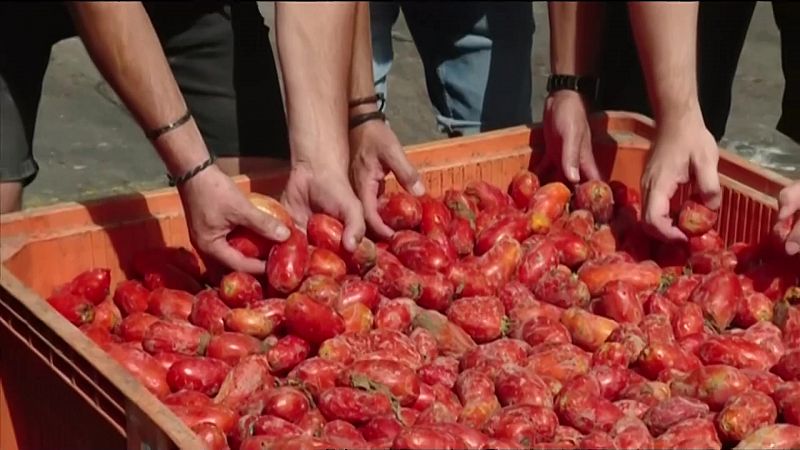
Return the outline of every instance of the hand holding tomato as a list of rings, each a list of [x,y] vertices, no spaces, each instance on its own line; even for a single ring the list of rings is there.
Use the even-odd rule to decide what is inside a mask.
[[[407,159],[403,149],[394,133],[386,123],[378,121],[369,121],[357,127],[350,131],[351,158],[350,175],[353,186],[363,206],[364,215],[366,222],[374,232],[385,238],[391,237],[393,231],[382,219],[378,211],[378,197],[381,193],[383,181],[389,170],[395,174],[396,178],[404,189],[416,196],[424,195],[425,189],[415,168]]]
[[[791,220],[792,216],[796,216],[800,209],[800,180],[783,189],[779,195],[779,204],[780,208],[778,218],[780,222],[788,221],[791,227]],[[788,255],[795,255],[800,253],[800,220],[795,220],[794,224],[785,239],[785,250]]]
[[[278,220],[260,211],[240,192],[231,179],[215,166],[211,166],[186,182],[178,188],[185,211],[192,244],[204,255],[214,258],[233,270],[251,273],[264,273],[266,262],[246,257],[232,247],[225,238],[236,226],[243,226],[272,241],[282,242],[289,237],[289,229]]]
[[[331,161],[327,164],[323,161],[303,161],[294,163],[281,200],[300,228],[304,230],[312,214],[316,212],[322,212],[341,220],[344,224],[342,243],[347,251],[354,252],[365,233],[364,217],[361,204],[353,191],[347,178],[346,161]]]
[[[689,181],[690,172],[694,175],[697,193],[705,206],[716,211],[721,205],[721,189],[717,168],[719,156],[719,150],[713,137],[704,124],[700,110],[687,114],[678,122],[668,125],[659,126],[651,155],[641,181],[644,204],[643,220],[647,230],[654,236],[663,240],[687,241],[686,235],[672,223],[670,216],[670,200],[675,194],[681,184]]]

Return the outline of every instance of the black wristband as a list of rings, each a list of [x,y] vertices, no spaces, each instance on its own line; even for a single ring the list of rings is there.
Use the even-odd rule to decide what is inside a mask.
[[[380,111],[376,111],[368,113],[362,114],[351,117],[349,121],[349,129],[351,130],[368,121],[373,120],[379,119],[385,122],[385,114]]]
[[[546,89],[549,94],[562,90],[569,90],[577,92],[585,97],[584,98],[592,101],[596,100],[599,92],[599,79],[591,76],[579,76],[571,75],[553,74],[548,77]]]
[[[349,101],[348,105],[350,109],[361,105],[380,102],[378,109],[382,111],[385,103],[385,96],[380,93],[368,97],[358,98]]]
[[[173,177],[168,174],[169,185],[174,187],[175,186],[179,186],[183,184],[204,170],[213,165],[216,160],[216,157],[212,155],[209,159],[185,173],[177,177]]]
[[[189,121],[192,117],[191,112],[187,109],[186,113],[175,121],[159,128],[145,132],[145,136],[150,140],[153,141],[164,134],[177,128],[183,125]]]

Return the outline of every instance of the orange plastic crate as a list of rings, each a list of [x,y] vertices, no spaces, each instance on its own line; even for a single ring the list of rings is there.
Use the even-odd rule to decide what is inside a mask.
[[[68,203],[4,216],[0,222],[0,325],[0,449],[105,449],[125,447],[131,449],[198,448],[194,435],[172,413],[83,334],[54,311],[43,300],[52,289],[92,266],[112,269],[112,285],[124,278],[125,265],[137,250],[167,245],[189,246],[189,241],[178,194],[172,188],[82,204]],[[470,137],[440,141],[409,148],[408,157],[420,169],[429,192],[437,196],[450,188],[463,187],[469,180],[482,179],[505,187],[517,170],[534,167],[543,145],[540,127],[521,126]],[[718,228],[727,243],[758,240],[770,228],[775,216],[777,192],[790,180],[754,166],[739,157],[723,151],[719,166],[725,194]],[[610,112],[593,116],[594,148],[602,172],[614,180],[637,186],[653,134],[652,122],[643,116]],[[236,180],[241,189],[277,195],[286,180],[286,173],[276,172]],[[682,201],[691,193],[685,186],[674,201]],[[398,189],[394,180],[388,180],[387,189]]]

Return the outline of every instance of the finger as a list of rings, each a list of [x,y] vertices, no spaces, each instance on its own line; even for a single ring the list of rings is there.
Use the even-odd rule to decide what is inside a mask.
[[[655,237],[667,241],[686,241],[687,239],[684,233],[675,227],[669,214],[670,208],[670,199],[677,189],[677,184],[666,181],[657,181],[652,187],[648,189],[648,196],[644,215],[645,219],[644,224],[647,232]]]
[[[254,274],[263,274],[265,271],[265,262],[254,258],[250,258],[246,257],[229,245],[225,239],[219,239],[210,245],[206,252],[221,263],[234,271],[239,271]]]
[[[358,194],[363,206],[364,219],[372,231],[382,238],[389,239],[395,232],[384,223],[378,212],[377,199],[379,194],[380,186],[377,182],[367,182],[358,187]]]
[[[409,161],[406,156],[401,146],[396,146],[383,153],[381,162],[390,170],[394,173],[401,186],[407,191],[413,195],[418,197],[424,195],[426,191],[425,187],[417,170]]]
[[[242,223],[239,223],[256,232],[266,238],[273,241],[282,242],[289,238],[290,234],[289,228],[278,220],[250,205],[244,209],[242,216]]]
[[[778,220],[783,220],[800,210],[800,183],[782,189],[779,195],[779,204],[780,208],[778,216]]]
[[[788,255],[795,255],[800,253],[800,222],[797,222],[790,233],[787,238],[785,245],[785,250]]]
[[[584,136],[581,141],[579,156],[580,160],[579,163],[581,172],[590,180],[600,180],[601,176],[594,157],[591,140],[588,136]]]
[[[362,206],[354,197],[351,201],[347,201],[343,202],[343,206],[340,210],[344,217],[343,246],[349,252],[355,251],[358,244],[364,236],[365,232],[365,226]]]
[[[561,162],[563,173],[570,182],[575,183],[580,182],[579,163],[579,155],[577,139],[573,133],[568,133],[563,138],[563,142],[561,154]]]
[[[712,210],[716,210],[720,208],[722,199],[721,189],[717,165],[717,158],[692,159],[693,169],[695,176],[695,183],[699,194],[704,204]]]

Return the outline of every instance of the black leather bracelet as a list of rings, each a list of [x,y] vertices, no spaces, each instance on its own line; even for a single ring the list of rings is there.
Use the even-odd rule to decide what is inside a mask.
[[[169,185],[173,187],[175,186],[179,186],[183,184],[204,170],[213,165],[216,160],[216,157],[212,155],[209,159],[185,173],[177,177],[173,177],[168,174]]]
[[[385,96],[380,93],[368,97],[358,98],[349,101],[348,107],[352,109],[353,108],[361,105],[380,102],[378,110],[382,111],[385,103]]]
[[[153,141],[168,132],[178,128],[188,122],[192,117],[191,112],[187,109],[186,113],[175,121],[159,128],[145,132],[145,135],[149,140]]]
[[[380,111],[373,111],[375,112],[366,113],[354,116],[350,118],[349,123],[349,129],[351,130],[368,121],[373,120],[380,120],[385,121],[385,114]]]

